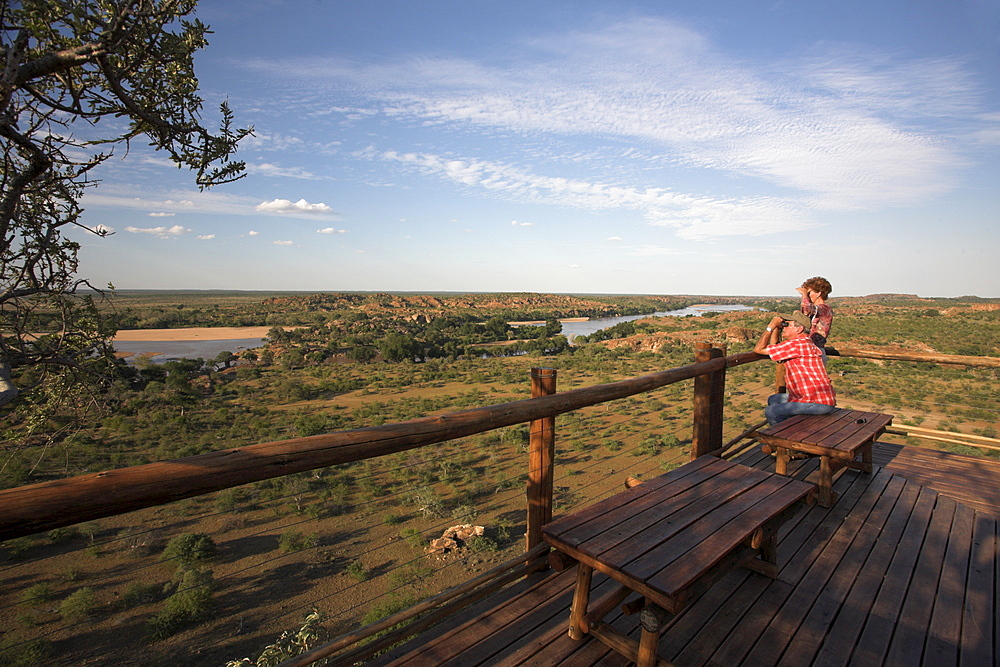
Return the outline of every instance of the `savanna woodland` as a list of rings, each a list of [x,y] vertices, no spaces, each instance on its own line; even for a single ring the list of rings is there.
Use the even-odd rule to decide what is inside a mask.
[[[191,55],[204,45],[208,28],[189,16],[195,2],[133,0],[0,2],[3,60],[0,129],[4,155],[0,199],[0,489],[15,489],[91,473],[289,439],[387,424],[527,398],[530,367],[555,368],[560,390],[597,385],[689,364],[696,341],[718,341],[730,354],[750,351],[772,312],[795,309],[794,298],[508,294],[312,294],[133,292],[93,285],[77,273],[77,247],[63,232],[81,224],[80,198],[105,160],[142,140],[192,171],[199,187],[211,187],[241,176],[243,164],[231,158],[247,129],[235,129],[233,113],[223,104],[215,131],[205,129]],[[380,618],[524,552],[527,426],[517,424],[419,449],[266,479],[162,505],[9,539],[0,546],[0,665],[272,665],[326,639]],[[590,504],[620,487],[624,476],[647,478],[688,461],[692,434],[691,380],[559,416],[554,499],[556,513]],[[939,434],[930,442],[907,435],[891,436],[898,442],[993,458],[1000,393],[996,367],[830,357],[828,366],[842,406],[892,412],[898,424]],[[898,352],[1000,357],[1000,299],[876,295],[830,300],[837,314],[829,345]],[[260,347],[226,350],[207,360],[116,354],[117,330],[225,326],[267,327]],[[757,423],[774,382],[773,364],[751,363],[731,369],[724,396],[727,440]],[[756,310],[641,318],[568,340],[560,320],[668,311],[700,303],[744,304]],[[459,549],[429,550],[430,543],[456,524],[480,527]]]

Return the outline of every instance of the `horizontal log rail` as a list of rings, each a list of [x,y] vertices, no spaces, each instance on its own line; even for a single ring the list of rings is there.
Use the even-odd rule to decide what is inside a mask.
[[[767,358],[756,353],[748,352],[712,359],[622,381],[581,388],[555,394],[379,426],[254,445],[29,485],[0,491],[0,541],[173,502],[261,480],[386,455],[548,417],[654,390],[663,386]],[[874,359],[1000,367],[1000,358],[889,352],[868,349],[826,347],[828,355]]]
[[[922,353],[912,353],[890,352],[872,349],[837,347],[826,346],[827,355],[882,360],[905,361],[962,365],[970,366],[1000,368],[1000,357],[986,357]]]
[[[955,444],[987,450],[1000,451],[1000,440],[993,438],[962,433],[915,427],[904,425],[888,427],[885,431],[886,433]]]
[[[555,394],[379,426],[254,445],[35,484],[0,491],[0,541],[168,503],[258,481],[339,464],[378,457],[564,413],[605,402],[620,399],[733,366],[753,362],[763,357],[752,352],[691,364],[627,380],[581,388]]]

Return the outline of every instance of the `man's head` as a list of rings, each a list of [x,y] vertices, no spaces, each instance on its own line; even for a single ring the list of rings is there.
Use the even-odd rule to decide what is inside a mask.
[[[800,311],[796,311],[788,315],[782,315],[784,321],[781,326],[785,327],[785,334],[789,336],[794,336],[800,333],[809,331],[812,323],[809,317]]]
[[[832,287],[829,281],[822,277],[817,276],[810,278],[803,283],[802,287],[809,291],[814,291],[819,293],[821,298],[826,299],[832,290]]]

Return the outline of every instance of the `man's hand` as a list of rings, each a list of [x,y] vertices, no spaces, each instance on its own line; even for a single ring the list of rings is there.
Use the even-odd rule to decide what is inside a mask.
[[[780,333],[783,320],[782,316],[773,316],[765,331],[763,332],[754,349],[757,354],[767,355],[766,347],[777,343]]]

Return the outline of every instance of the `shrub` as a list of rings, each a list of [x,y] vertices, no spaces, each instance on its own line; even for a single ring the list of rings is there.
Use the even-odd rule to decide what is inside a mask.
[[[154,601],[159,595],[159,591],[161,587],[157,584],[144,584],[137,582],[131,582],[126,587],[121,596],[119,604],[122,608],[130,608],[142,604],[146,604]]]
[[[369,625],[409,607],[416,603],[417,599],[410,594],[404,595],[390,594],[387,598],[373,606],[364,616],[361,621],[361,625]],[[377,637],[385,633],[398,626],[394,626],[374,636]]]
[[[359,582],[365,581],[370,577],[370,573],[359,560],[352,561],[347,567],[346,572],[353,578]]]
[[[87,586],[76,591],[63,600],[59,608],[59,612],[64,619],[71,622],[85,619],[92,615],[97,606],[96,598],[92,589]]]
[[[420,531],[414,528],[407,528],[399,532],[400,537],[406,540],[409,545],[417,549],[421,549],[425,547],[427,543],[426,539],[423,536]]]
[[[325,639],[326,632],[321,623],[323,619],[321,612],[314,608],[305,618],[303,626],[297,631],[284,631],[276,642],[265,647],[256,661],[252,661],[248,658],[226,662],[226,667],[272,667],[308,651]]]
[[[308,535],[304,535],[298,531],[287,531],[280,536],[279,541],[279,547],[281,551],[286,553],[304,550],[310,548],[316,547],[319,543],[319,538],[318,533],[313,533]]]
[[[9,556],[11,560],[19,560],[25,557],[26,552],[32,547],[34,541],[29,537],[18,537],[6,541],[2,544],[9,552]]]
[[[29,604],[36,604],[51,600],[52,592],[51,587],[45,583],[39,583],[29,587],[22,593],[21,598],[22,602]]]
[[[491,552],[495,552],[499,550],[499,545],[491,538],[483,536],[474,536],[467,541],[467,545],[472,552],[476,553]]]
[[[0,653],[4,660],[3,664],[9,667],[30,667],[48,664],[49,659],[54,653],[52,642],[48,639],[38,638],[23,642],[13,636],[8,635],[0,644]]]
[[[189,570],[185,572],[177,591],[167,599],[163,610],[148,622],[147,629],[151,639],[158,640],[168,637],[188,626],[205,619],[210,615],[212,602],[211,585],[212,573],[208,571]]]
[[[185,533],[170,540],[161,555],[161,560],[175,560],[182,566],[186,567],[209,560],[216,554],[216,545],[210,537],[204,534]]]
[[[68,527],[64,527],[51,530],[47,533],[48,540],[53,544],[60,544],[71,540],[81,535],[79,529],[73,526]]]

